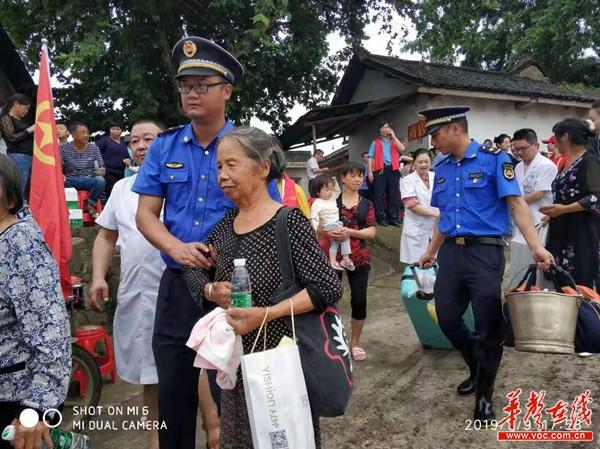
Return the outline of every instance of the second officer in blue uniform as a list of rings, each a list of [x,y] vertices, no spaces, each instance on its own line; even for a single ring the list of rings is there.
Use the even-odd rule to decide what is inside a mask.
[[[528,206],[522,198],[511,160],[506,154],[469,139],[466,115],[468,107],[457,106],[422,111],[419,116],[426,121],[426,135],[431,135],[433,146],[447,154],[436,169],[431,205],[440,209],[438,226],[425,254],[419,262],[423,267],[437,260],[439,267],[434,291],[437,315],[441,329],[462,355],[470,370],[470,377],[457,387],[459,394],[476,393],[474,419],[486,424],[493,420],[492,399],[495,379],[502,355],[502,337],[501,286],[504,269],[503,238],[509,234],[509,209],[516,224],[522,232],[536,261],[550,265],[553,256],[540,244]],[[461,318],[471,302],[475,320],[475,332],[470,332]]]

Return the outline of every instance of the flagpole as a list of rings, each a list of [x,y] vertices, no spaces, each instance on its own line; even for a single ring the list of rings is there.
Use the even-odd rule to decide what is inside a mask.
[[[49,60],[48,49],[48,41],[46,38],[42,38],[41,43],[42,41],[42,52],[45,52],[46,54],[46,64],[48,71],[49,74],[50,72]],[[51,84],[51,80],[49,80],[50,84],[50,88],[52,91]]]

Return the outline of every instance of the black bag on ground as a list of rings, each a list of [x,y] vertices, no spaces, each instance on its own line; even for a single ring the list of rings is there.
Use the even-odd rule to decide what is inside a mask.
[[[347,338],[337,307],[329,306],[323,311],[316,310],[294,316],[297,341],[312,412],[315,416],[326,417],[336,417],[344,414],[352,392],[352,368]],[[282,277],[282,285],[269,300],[274,305],[289,298],[305,288],[299,282],[295,274],[287,225],[290,208],[285,206],[278,212],[276,220],[276,242]],[[286,316],[285,321],[291,332],[291,319]]]

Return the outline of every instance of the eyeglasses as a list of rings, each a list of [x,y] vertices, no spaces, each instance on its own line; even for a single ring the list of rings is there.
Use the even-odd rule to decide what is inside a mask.
[[[192,91],[196,94],[203,94],[208,92],[209,88],[219,85],[228,84],[227,82],[219,82],[210,84],[205,83],[195,84],[194,85],[180,84],[177,87],[178,92],[182,94],[187,95]]]
[[[532,146],[537,144],[535,143],[531,144],[529,144],[525,146],[514,146],[512,147],[513,151],[517,152],[521,152],[525,151],[531,147]]]

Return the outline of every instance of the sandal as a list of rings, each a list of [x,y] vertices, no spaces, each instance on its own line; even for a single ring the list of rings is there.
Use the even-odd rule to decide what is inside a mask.
[[[355,267],[352,261],[350,260],[346,261],[342,260],[339,264],[344,268],[349,271],[354,271],[355,269]]]
[[[353,360],[358,361],[358,362],[366,360],[367,356],[366,351],[362,348],[357,346],[357,347],[352,348],[351,352]]]
[[[334,270],[341,271],[345,271],[343,267],[336,261],[335,262],[331,262],[331,266],[332,266]]]

